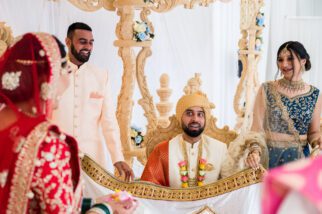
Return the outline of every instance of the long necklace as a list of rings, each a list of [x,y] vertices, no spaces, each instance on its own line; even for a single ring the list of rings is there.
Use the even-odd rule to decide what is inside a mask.
[[[205,170],[206,160],[202,158],[202,153],[203,137],[202,135],[200,142],[198,146],[198,154],[196,166],[196,174],[194,178],[189,177],[189,175],[188,171],[190,168],[190,163],[188,159],[188,154],[186,146],[182,137],[181,138],[181,147],[184,158],[184,160],[179,162],[178,164],[180,169],[181,180],[182,184],[182,188],[184,188],[196,186],[202,186],[205,178]]]
[[[284,89],[290,92],[295,92],[303,90],[305,88],[305,84],[303,80],[302,79],[298,81],[290,81],[284,78],[278,80],[278,85],[282,87]]]

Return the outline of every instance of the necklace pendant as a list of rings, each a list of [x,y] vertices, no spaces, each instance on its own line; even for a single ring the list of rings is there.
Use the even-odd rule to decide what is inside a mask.
[[[189,187],[193,187],[197,186],[197,182],[196,178],[189,178],[188,181],[188,185]]]

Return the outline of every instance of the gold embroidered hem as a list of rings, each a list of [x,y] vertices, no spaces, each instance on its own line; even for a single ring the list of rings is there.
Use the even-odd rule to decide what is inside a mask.
[[[127,183],[119,180],[102,168],[89,157],[85,155],[81,161],[83,171],[98,184],[108,189],[113,190],[119,189],[131,192],[133,196],[146,199],[176,201],[194,201],[213,197],[227,193],[262,181],[262,177],[265,170],[261,167],[259,170],[255,171],[251,169],[244,170],[227,178],[219,180],[217,182],[200,187],[195,187],[187,189],[176,189],[157,185],[145,182],[135,182]]]
[[[8,203],[8,208],[7,213],[26,213],[28,201],[30,199],[27,197],[32,179],[32,175],[34,170],[35,164],[33,164],[36,160],[39,146],[45,137],[46,137],[48,128],[50,124],[47,122],[43,122],[37,126],[27,138],[25,143],[21,149],[16,164],[12,181]]]

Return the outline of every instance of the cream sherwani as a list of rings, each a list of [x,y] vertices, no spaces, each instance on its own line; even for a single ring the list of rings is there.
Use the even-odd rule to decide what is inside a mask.
[[[208,160],[206,161],[214,166],[211,171],[206,171],[205,179],[203,184],[208,184],[217,181],[220,176],[221,165],[222,165],[226,158],[227,152],[227,146],[223,143],[216,140],[203,134],[204,140],[202,147],[202,158]],[[184,159],[183,152],[180,141],[182,139],[182,135],[179,135],[169,141],[169,179],[170,187],[177,188],[181,188],[181,180],[180,169],[178,163]],[[184,146],[186,146],[188,159],[190,166],[188,170],[188,174],[190,178],[194,178],[196,175],[198,163],[198,149],[200,141],[193,144],[193,145],[187,142],[184,142]]]
[[[149,157],[141,178],[141,180],[146,181],[165,186],[169,186],[175,188],[181,188],[181,180],[180,169],[178,163],[184,160],[183,149],[181,143],[182,137],[181,133],[168,142],[164,142],[157,145]],[[207,136],[203,135],[204,140],[202,146],[202,158],[206,159],[207,163],[211,164],[213,167],[206,172],[205,177],[204,184],[208,184],[217,181],[220,176],[220,172],[223,164],[226,160],[227,156],[227,145]],[[198,153],[200,141],[193,144],[186,142],[183,143],[186,148],[187,154],[187,161],[189,162],[190,168],[188,168],[188,174],[190,178],[195,178],[197,173]]]
[[[70,62],[73,71],[70,75],[70,85],[61,97],[58,109],[53,112],[53,122],[57,124],[62,130],[76,138],[79,144],[80,150],[91,157],[103,167],[107,170],[111,166],[106,155],[106,145],[108,149],[113,163],[125,160],[121,151],[121,146],[119,128],[116,118],[112,100],[111,91],[108,82],[107,72],[99,69],[87,63],[83,64],[78,70],[77,66]],[[104,137],[104,141],[102,137],[102,133]]]

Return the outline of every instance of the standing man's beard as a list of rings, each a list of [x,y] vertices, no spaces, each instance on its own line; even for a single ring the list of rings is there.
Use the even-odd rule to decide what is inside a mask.
[[[71,44],[71,52],[74,57],[80,62],[84,63],[88,61],[90,57],[91,53],[92,52],[86,49],[81,49],[78,53],[74,46],[75,45]],[[82,51],[85,50],[89,51],[89,53],[90,54],[86,55],[81,54],[81,50]]]
[[[200,135],[204,131],[204,127],[201,127],[200,125],[199,129],[195,130],[190,130],[188,126],[190,125],[190,123],[187,127],[186,125],[182,123],[182,128],[185,133],[189,136],[192,137],[196,137]]]

